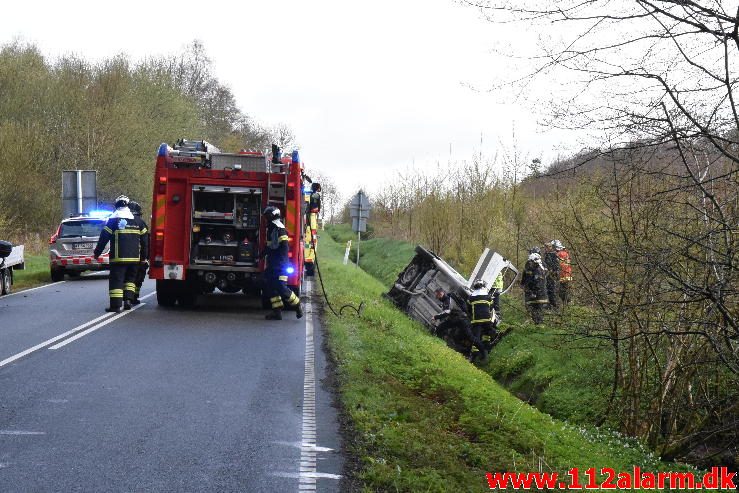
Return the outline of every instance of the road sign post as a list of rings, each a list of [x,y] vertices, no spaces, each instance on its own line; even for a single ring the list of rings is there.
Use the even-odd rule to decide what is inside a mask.
[[[359,267],[360,257],[361,232],[366,232],[367,220],[368,220],[371,207],[368,197],[362,190],[360,190],[352,199],[350,203],[350,216],[352,219],[352,230],[357,233],[357,257],[356,266]]]
[[[70,170],[62,172],[62,207],[63,217],[67,217],[80,214],[97,209],[96,171],[92,170]]]

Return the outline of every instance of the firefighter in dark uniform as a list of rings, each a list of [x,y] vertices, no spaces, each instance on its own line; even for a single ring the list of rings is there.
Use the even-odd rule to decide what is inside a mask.
[[[287,232],[280,218],[280,210],[273,206],[267,206],[262,213],[268,222],[266,241],[266,246],[261,256],[266,258],[266,268],[264,274],[265,287],[270,299],[272,310],[265,318],[269,320],[282,320],[282,309],[285,304],[296,311],[297,318],[302,318],[303,312],[299,299],[293,291],[287,287],[289,261],[288,256],[289,249]]]
[[[149,265],[148,260],[149,251],[148,247],[150,238],[148,227],[142,218],[142,209],[139,203],[132,201],[129,203],[129,207],[134,217],[134,221],[138,223],[145,237],[145,244],[142,248],[140,256],[140,261],[136,275],[135,283],[134,298],[131,303],[132,305],[136,305],[140,304],[139,295],[140,297],[140,291],[146,276]]]
[[[311,192],[309,202],[309,212],[316,214],[320,212],[321,208],[321,185],[318,183],[311,183]]]
[[[492,344],[497,335],[494,324],[494,313],[491,308],[493,300],[485,282],[478,279],[473,282],[472,287],[472,292],[468,299],[468,309],[473,338],[480,341],[480,346],[484,349],[478,354],[483,363],[487,361],[488,351],[492,348]],[[483,342],[484,337],[488,343]]]
[[[110,242],[109,265],[110,272],[109,281],[109,289],[110,305],[105,311],[120,313],[123,309],[131,309],[131,303],[135,298],[135,280],[141,258],[141,252],[148,250],[148,242],[147,231],[136,222],[128,206],[130,201],[127,196],[119,196],[115,202],[116,211],[111,215],[102,231],[94,253],[95,258],[100,256],[108,242]]]
[[[548,302],[548,306],[553,309],[557,309],[559,306],[558,298],[559,294],[560,274],[560,260],[555,249],[555,244],[556,240],[553,240],[545,245],[544,267],[545,266],[547,270],[546,283]]]
[[[548,301],[546,285],[546,270],[541,261],[540,251],[538,247],[535,247],[530,250],[530,254],[524,268],[524,272],[521,281],[525,297],[525,302],[535,324],[539,324],[543,322],[543,309],[547,305]]]
[[[437,289],[435,292],[436,297],[442,304],[442,311],[433,317],[434,320],[442,322],[436,327],[436,335],[445,340],[449,346],[471,359],[473,355],[472,350],[472,346],[476,347],[485,360],[488,354],[478,337],[476,338],[467,313],[461,308],[458,305],[454,298],[442,289]]]

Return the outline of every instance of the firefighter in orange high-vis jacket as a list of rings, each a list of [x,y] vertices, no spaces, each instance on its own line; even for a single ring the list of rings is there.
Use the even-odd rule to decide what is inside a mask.
[[[136,300],[136,277],[141,261],[142,252],[148,252],[148,230],[142,222],[136,221],[128,206],[130,201],[126,196],[120,195],[115,202],[116,211],[108,218],[107,222],[100,235],[94,254],[95,258],[99,258],[107,243],[110,242],[109,263],[109,291],[110,305],[105,311],[118,313],[126,309],[130,309],[132,301]]]
[[[272,310],[265,318],[269,320],[282,320],[282,310],[286,304],[296,312],[297,318],[301,318],[303,313],[299,298],[287,285],[289,266],[290,268],[288,253],[289,249],[287,232],[284,225],[281,221],[279,209],[273,206],[267,206],[262,213],[268,222],[265,249],[260,256],[266,258],[266,268],[264,274],[265,291],[269,297]]]
[[[569,253],[560,240],[554,240],[553,242],[560,264],[560,278],[559,295],[563,305],[567,305],[571,299],[571,284],[573,279],[572,274],[572,267]]]

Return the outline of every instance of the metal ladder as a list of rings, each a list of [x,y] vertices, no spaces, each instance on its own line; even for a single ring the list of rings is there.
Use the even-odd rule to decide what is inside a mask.
[[[283,206],[282,207],[286,206],[286,194],[288,179],[288,173],[290,164],[284,165],[273,165],[272,163],[268,163],[267,198],[267,205]],[[283,177],[283,181],[272,181],[272,166],[280,166],[282,170],[278,173],[281,173]]]

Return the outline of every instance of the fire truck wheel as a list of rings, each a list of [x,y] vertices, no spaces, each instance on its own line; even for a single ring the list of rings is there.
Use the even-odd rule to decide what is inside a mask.
[[[177,294],[177,300],[180,306],[184,308],[191,308],[195,306],[197,298],[198,292],[197,286],[193,283],[187,282],[182,286],[180,286],[180,290]]]
[[[305,275],[308,276],[314,276],[315,272],[315,264],[311,262],[309,263],[305,263]]]
[[[157,280],[156,285],[157,301],[160,306],[169,307],[174,306],[177,300],[177,292],[176,287],[171,281],[165,280]]]
[[[65,274],[64,269],[58,268],[56,269],[52,269],[50,273],[51,281],[56,282],[62,281],[64,280],[64,276]]]

